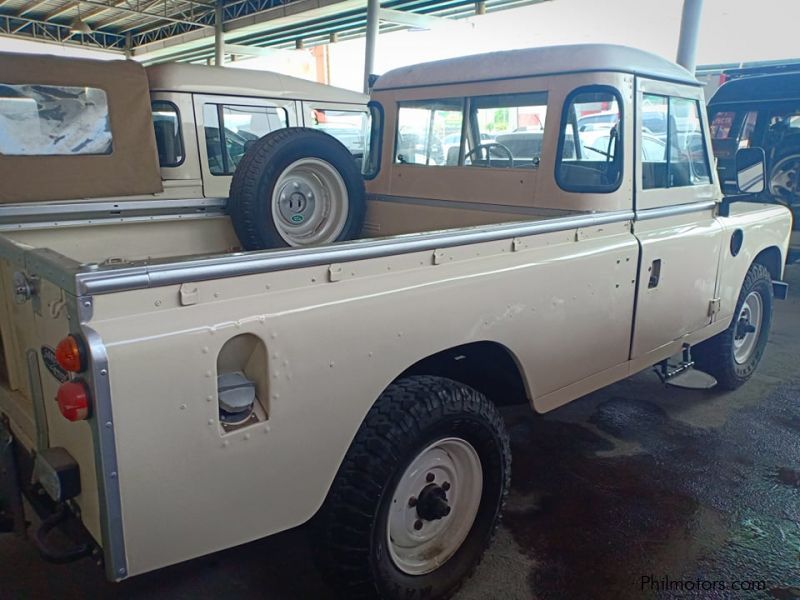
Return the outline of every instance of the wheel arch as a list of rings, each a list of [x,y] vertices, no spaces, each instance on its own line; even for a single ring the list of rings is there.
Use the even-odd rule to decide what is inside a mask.
[[[496,405],[503,406],[530,403],[530,394],[526,377],[519,361],[514,353],[505,345],[492,341],[476,341],[442,350],[421,359],[400,373],[393,381],[414,375],[425,375],[445,377],[469,386],[480,392]]]
[[[777,246],[770,246],[760,251],[753,260],[753,264],[762,264],[769,272],[773,280],[777,281],[782,279],[784,262],[784,259],[780,250]]]

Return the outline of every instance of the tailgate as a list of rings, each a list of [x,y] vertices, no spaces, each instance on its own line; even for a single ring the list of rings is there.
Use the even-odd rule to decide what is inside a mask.
[[[59,256],[49,251],[32,249],[14,245],[4,238],[0,238],[0,369],[0,416],[4,417],[16,441],[31,456],[50,448],[63,448],[78,465],[80,478],[80,494],[72,500],[86,529],[99,544],[102,539],[101,512],[95,464],[94,419],[74,422],[67,421],[61,414],[55,399],[59,386],[72,376],[57,365],[54,348],[70,333],[80,331],[81,325],[77,309],[77,298],[53,280],[68,280],[64,273],[57,277],[53,259]],[[78,266],[64,257],[59,257],[65,267]],[[33,260],[44,256],[51,260]],[[32,292],[26,297],[25,286]]]

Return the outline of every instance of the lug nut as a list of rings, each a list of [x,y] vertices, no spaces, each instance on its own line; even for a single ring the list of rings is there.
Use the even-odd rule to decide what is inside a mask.
[[[441,487],[445,492],[449,490],[451,486],[449,482],[444,482]]]
[[[411,507],[415,507],[417,504],[417,498],[412,496],[412,497],[409,498],[408,502],[408,506]]]
[[[428,482],[432,482],[434,481],[435,477],[433,473],[428,473],[426,477],[426,481]]]
[[[424,523],[420,520],[416,520],[414,524],[414,529],[418,531],[419,530],[422,528],[423,524]]]

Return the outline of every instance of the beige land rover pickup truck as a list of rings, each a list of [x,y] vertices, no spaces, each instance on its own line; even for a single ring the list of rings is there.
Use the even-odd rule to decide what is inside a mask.
[[[234,176],[230,200],[208,205],[206,190],[228,159],[202,152],[214,134],[203,117],[228,119],[222,102],[207,113],[202,89],[165,88],[188,96],[171,102],[197,122],[178,130],[171,149],[157,148],[149,124],[148,84],[130,63],[123,86],[118,71],[86,66],[59,70],[60,81],[32,68],[1,84],[0,115],[27,102],[21,84],[72,86],[40,119],[50,119],[54,108],[86,116],[66,150],[45,156],[0,155],[3,190],[0,278],[2,461],[17,477],[3,479],[7,509],[22,527],[17,489],[41,502],[43,488],[52,512],[34,538],[44,553],[63,560],[100,547],[109,579],[118,580],[272,534],[315,518],[324,566],[346,597],[433,598],[449,596],[477,563],[497,525],[509,485],[511,455],[499,407],[522,402],[543,413],[656,364],[666,379],[694,363],[728,389],[744,384],[759,364],[767,340],[774,298],[785,295],[782,273],[792,221],[786,208],[723,199],[712,163],[702,89],[687,71],[654,55],[623,47],[596,45],[529,49],[455,59],[394,70],[377,79],[369,106],[371,119],[362,162],[366,185],[353,179],[348,148],[321,133],[290,127],[251,141]],[[71,515],[81,520],[90,542],[56,554],[46,531]],[[763,187],[763,155],[750,148],[739,156],[739,187],[745,193]],[[198,171],[158,171],[157,157],[175,158],[175,148],[201,155]],[[102,127],[90,127],[106,102],[110,112]],[[0,144],[11,130],[0,122]],[[138,96],[129,91],[142,78]]]

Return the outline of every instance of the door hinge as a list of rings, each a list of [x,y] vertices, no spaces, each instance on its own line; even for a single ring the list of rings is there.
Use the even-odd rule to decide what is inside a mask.
[[[721,298],[713,298],[709,303],[708,316],[713,316],[719,312],[721,308]]]

